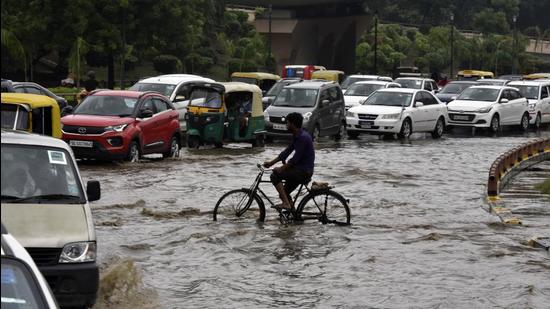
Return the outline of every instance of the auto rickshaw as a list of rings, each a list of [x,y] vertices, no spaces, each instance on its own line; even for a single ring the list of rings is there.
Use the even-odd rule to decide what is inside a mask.
[[[533,73],[531,74],[523,75],[523,80],[529,80],[546,79],[550,79],[550,73]]]
[[[462,70],[457,73],[458,80],[473,80],[475,81],[479,79],[483,79],[490,78],[490,79],[494,78],[494,74],[493,73],[488,71],[472,70]]]
[[[217,147],[221,147],[224,142],[251,142],[253,147],[263,147],[266,133],[262,104],[262,95],[259,86],[238,82],[219,83],[201,82],[194,82],[191,86],[190,99],[186,116],[187,134],[187,147],[192,148],[197,148],[205,144],[213,144]]]
[[[263,95],[265,95],[277,81],[281,79],[281,77],[277,75],[263,72],[235,72],[231,74],[231,81],[236,82],[241,82],[249,84],[257,85],[261,90]]]
[[[345,73],[343,71],[335,70],[320,70],[318,71],[313,71],[311,75],[311,79],[320,79],[322,80],[333,81],[337,83],[341,84],[345,77]]]
[[[26,131],[60,138],[62,137],[61,124],[60,120],[61,116],[58,103],[53,99],[47,96],[24,93],[1,93],[1,124],[2,128]]]

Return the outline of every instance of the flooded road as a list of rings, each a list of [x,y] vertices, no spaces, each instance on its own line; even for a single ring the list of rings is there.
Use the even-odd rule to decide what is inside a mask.
[[[180,158],[171,160],[148,160],[135,164],[80,163],[83,181],[94,179],[101,181],[102,199],[92,205],[98,241],[98,261],[105,266],[131,269],[101,282],[102,288],[107,292],[115,287],[123,291],[98,300],[98,307],[113,308],[363,308],[367,307],[386,308],[547,308],[550,297],[550,258],[547,252],[526,246],[527,239],[535,235],[550,235],[549,200],[533,199],[545,218],[522,226],[504,226],[496,216],[488,213],[485,195],[489,167],[498,155],[517,145],[541,136],[550,136],[549,128],[542,132],[517,135],[506,133],[502,137],[472,136],[455,133],[436,140],[424,135],[415,135],[408,141],[381,140],[373,136],[361,136],[361,140],[321,140],[316,147],[316,165],[313,180],[329,182],[350,201],[352,226],[348,227],[324,226],[316,223],[282,226],[272,209],[267,210],[267,222],[262,225],[213,222],[209,213],[221,195],[231,189],[250,186],[257,172],[255,164],[275,157],[285,145],[281,143],[271,144],[263,149],[242,148],[247,145],[231,145],[225,148],[190,151],[183,149]],[[275,197],[275,191],[267,184],[263,189]]]

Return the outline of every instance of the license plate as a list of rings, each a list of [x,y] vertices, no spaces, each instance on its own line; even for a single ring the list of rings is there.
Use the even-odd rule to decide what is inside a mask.
[[[92,148],[93,146],[93,142],[91,141],[86,141],[74,140],[70,140],[69,143],[69,145],[75,147],[79,147]]]
[[[287,129],[286,125],[278,124],[273,124],[273,129],[278,130],[282,130],[286,131]]]
[[[362,124],[361,127],[361,128],[368,129],[369,129],[373,126],[366,124]]]
[[[456,120],[469,120],[469,117],[468,116],[460,115],[455,115],[454,118]]]

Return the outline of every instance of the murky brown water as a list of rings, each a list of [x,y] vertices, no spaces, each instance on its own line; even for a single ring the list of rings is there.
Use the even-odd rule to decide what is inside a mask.
[[[96,179],[102,182],[102,199],[92,205],[98,239],[99,261],[104,265],[102,285],[108,295],[98,300],[100,308],[142,307],[185,308],[411,308],[548,308],[550,296],[550,258],[546,252],[528,247],[525,243],[530,236],[550,234],[547,199],[526,199],[535,208],[547,208],[539,214],[547,218],[519,227],[502,225],[497,217],[486,212],[485,194],[488,169],[496,157],[510,148],[537,137],[550,135],[550,129],[535,134],[515,135],[509,133],[497,138],[482,135],[470,136],[456,133],[435,141],[425,135],[414,135],[409,141],[381,140],[373,137],[337,142],[325,140],[318,143],[315,180],[328,181],[351,202],[352,227],[339,227],[310,224],[282,226],[269,208],[268,221],[263,225],[213,223],[209,214],[218,198],[227,190],[249,186],[257,172],[255,164],[275,157],[285,144],[272,144],[263,149],[251,149],[239,144],[222,149],[190,151],[184,149],[179,160],[148,160],[135,164],[80,164],[84,180]],[[125,269],[113,272],[105,266]],[[267,186],[266,190],[275,196],[275,191]]]

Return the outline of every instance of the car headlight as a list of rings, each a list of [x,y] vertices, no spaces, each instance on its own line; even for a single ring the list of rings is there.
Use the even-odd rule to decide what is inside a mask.
[[[264,120],[265,122],[269,122],[270,120],[269,115],[266,110],[265,112],[264,110]]]
[[[105,132],[113,131],[117,132],[121,132],[129,125],[127,124],[121,124],[123,125],[109,126],[105,127]]]
[[[303,114],[303,121],[305,122],[309,121],[310,117],[312,116],[312,112],[307,112]]]
[[[529,104],[529,111],[534,112],[536,108],[536,104]]]
[[[392,114],[387,114],[382,116],[382,119],[399,119],[399,118],[401,114],[402,113],[396,113]]]
[[[492,107],[493,106],[489,106],[489,107],[479,109],[474,112],[478,113],[487,113],[491,111]]]
[[[450,112],[460,112],[460,110],[452,109],[453,108],[448,108],[447,111]]]
[[[349,111],[346,112],[346,117],[355,118],[357,118],[357,114]]]
[[[64,246],[59,259],[59,263],[74,263],[91,262],[95,261],[96,257],[96,242],[76,242],[74,243],[70,243]]]

